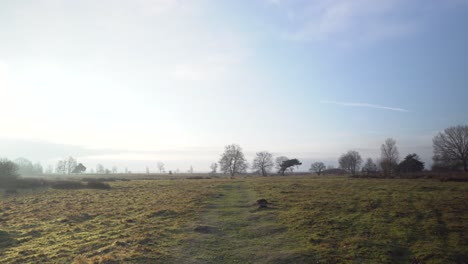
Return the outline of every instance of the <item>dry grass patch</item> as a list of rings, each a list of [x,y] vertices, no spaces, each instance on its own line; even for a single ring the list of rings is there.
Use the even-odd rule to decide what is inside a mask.
[[[178,243],[178,240],[184,237],[181,227],[189,225],[197,219],[197,214],[205,206],[204,201],[212,195],[212,187],[217,185],[218,181],[190,181],[186,180],[170,181],[149,181],[111,182],[111,190],[60,190],[50,189],[43,191],[8,197],[0,200],[0,221],[1,225],[0,238],[0,263],[32,263],[45,262],[68,263],[114,263],[128,261],[146,263],[153,261],[162,261],[170,254],[169,249]]]

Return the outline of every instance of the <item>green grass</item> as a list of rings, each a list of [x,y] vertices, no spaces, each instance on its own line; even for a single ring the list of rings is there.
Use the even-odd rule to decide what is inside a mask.
[[[0,263],[36,263],[41,262],[74,263],[412,263],[466,263],[468,259],[468,183],[441,182],[433,180],[359,179],[332,177],[253,177],[236,179],[172,180],[138,180],[127,182],[111,182],[112,190],[46,190],[15,195],[0,199]],[[260,209],[253,203],[262,197],[272,203],[265,209]]]

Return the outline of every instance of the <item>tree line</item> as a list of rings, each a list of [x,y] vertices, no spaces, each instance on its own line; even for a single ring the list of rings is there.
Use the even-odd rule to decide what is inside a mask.
[[[360,172],[368,174],[381,173],[387,177],[400,173],[418,172],[424,170],[424,164],[416,153],[408,154],[401,162],[395,139],[389,138],[382,144],[380,149],[381,153],[380,158],[375,161],[371,158],[367,158],[364,164],[361,156],[357,150],[350,150],[340,156],[338,160],[339,168],[343,171],[353,174]],[[233,176],[237,174],[247,173],[249,167],[254,173],[265,176],[271,174],[274,168],[278,174],[284,175],[288,172],[293,172],[296,167],[302,164],[297,158],[291,159],[285,156],[274,157],[272,153],[267,151],[257,152],[250,166],[245,157],[242,148],[236,144],[226,145],[219,161],[210,165],[211,173],[217,173],[218,168],[222,173]],[[468,173],[468,125],[448,127],[433,138],[433,171],[456,171],[462,170]],[[24,158],[19,158],[14,161],[0,158],[0,182],[16,178],[20,175],[27,176],[42,174],[44,170],[40,163],[34,163]],[[61,174],[83,173],[88,169],[71,156],[66,159],[60,160],[56,164],[55,172]],[[309,171],[321,175],[327,167],[323,162],[318,161],[311,164]],[[107,170],[102,164],[97,164],[95,173],[103,174],[117,173],[117,166]],[[165,173],[164,163],[158,161],[157,166],[160,173]],[[45,172],[52,173],[54,169],[49,165]],[[125,174],[132,173],[125,168]],[[193,173],[192,165],[188,172]],[[94,173],[93,168],[89,172]]]
[[[407,154],[404,159],[400,161],[399,153],[396,142],[393,138],[387,138],[380,148],[381,153],[380,158],[375,161],[371,158],[367,158],[362,167],[363,160],[359,152],[355,150],[350,150],[339,157],[338,162],[340,169],[353,175],[359,172],[369,174],[381,172],[385,177],[391,177],[397,174],[404,173],[419,172],[425,170],[424,163],[416,153]],[[439,133],[433,139],[433,161],[432,170],[436,171],[449,170],[462,170],[468,173],[468,126],[460,126],[450,127]],[[254,160],[252,162],[251,169],[254,173],[265,176],[272,172],[274,166],[279,174],[284,175],[288,169],[292,171],[294,167],[303,164],[298,160],[281,156],[274,159],[272,153],[267,151],[256,152]],[[226,145],[219,161],[219,167],[222,173],[231,175],[242,174],[247,172],[249,165],[240,146],[236,144]],[[320,175],[328,167],[322,162],[313,162],[310,167],[309,171]],[[210,166],[212,173],[216,173],[218,167],[216,162]]]

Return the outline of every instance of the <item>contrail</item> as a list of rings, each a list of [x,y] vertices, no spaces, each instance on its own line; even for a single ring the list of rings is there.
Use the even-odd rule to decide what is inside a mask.
[[[402,108],[383,106],[374,104],[364,103],[347,102],[327,101],[321,101],[321,103],[332,104],[344,106],[357,107],[362,107],[379,109],[395,111],[404,112],[408,112],[410,111]]]

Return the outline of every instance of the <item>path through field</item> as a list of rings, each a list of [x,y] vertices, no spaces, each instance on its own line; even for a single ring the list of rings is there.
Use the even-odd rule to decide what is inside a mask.
[[[257,197],[253,189],[244,181],[237,181],[219,186],[219,193],[213,199],[202,215],[199,224],[187,232],[191,237],[182,243],[177,262],[190,263],[271,263],[305,262],[304,256],[293,250],[295,242],[286,235],[287,227],[278,222],[274,206],[266,209],[260,209],[255,204],[256,200],[262,197]]]

